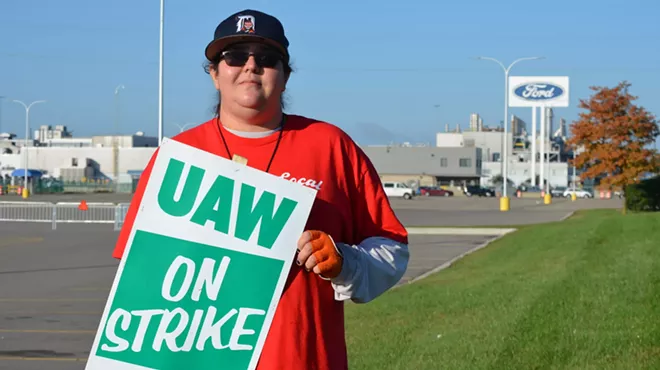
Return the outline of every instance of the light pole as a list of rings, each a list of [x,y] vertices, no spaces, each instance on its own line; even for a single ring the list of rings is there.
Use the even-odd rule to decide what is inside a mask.
[[[505,76],[504,101],[504,141],[506,142],[503,154],[503,194],[500,207],[502,211],[508,211],[509,209],[507,186],[508,186],[508,170],[507,166],[509,146],[507,141],[508,135],[508,83],[509,73],[512,67],[517,63],[524,60],[535,60],[544,59],[544,57],[526,57],[517,59],[507,67],[497,59],[489,57],[478,57],[479,60],[489,60],[495,62],[501,66],[504,71]]]
[[[124,85],[122,83],[116,87],[114,94],[115,106],[115,131],[113,141],[113,154],[114,176],[115,192],[118,192],[119,180],[119,142],[118,144],[119,136],[119,106],[118,97],[119,91],[125,89]]]
[[[29,111],[32,106],[39,103],[44,103],[46,100],[35,101],[27,105],[23,102],[18,100],[13,100],[13,102],[21,104],[25,108],[26,112],[25,140],[24,151],[25,149],[25,155],[24,184],[23,195],[22,193],[23,198],[28,198],[28,192],[27,188],[28,184],[28,155],[27,148],[28,150],[29,127]]]
[[[158,145],[160,145],[162,141],[163,137],[163,80],[164,58],[163,56],[164,42],[164,0],[160,0],[160,36],[159,59],[159,100],[158,123]]]
[[[3,131],[1,131],[2,115],[2,101],[5,97],[4,96],[0,96],[0,133]]]
[[[500,169],[502,175],[504,173],[504,169],[503,165],[504,161],[503,160],[504,144],[504,136],[502,136],[501,141],[500,160],[501,164]],[[501,120],[500,124],[500,128],[504,129],[503,124],[504,126],[504,124]],[[506,193],[503,193],[503,195],[506,195]]]

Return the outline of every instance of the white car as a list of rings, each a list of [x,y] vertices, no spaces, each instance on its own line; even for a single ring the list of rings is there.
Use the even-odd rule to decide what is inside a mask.
[[[563,196],[569,199],[574,192],[576,196],[578,198],[593,198],[593,194],[590,192],[585,190],[575,189],[577,190],[570,189],[566,189],[568,190],[564,191]]]
[[[398,182],[384,182],[383,185],[385,192],[388,197],[402,197],[405,199],[412,199],[414,193],[413,189],[408,186],[404,183]]]

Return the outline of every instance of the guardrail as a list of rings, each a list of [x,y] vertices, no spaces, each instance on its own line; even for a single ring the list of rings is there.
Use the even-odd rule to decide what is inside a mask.
[[[116,211],[115,220],[114,230],[120,230],[124,223],[125,217],[127,213],[130,204],[128,203],[118,203],[115,210]]]
[[[123,223],[129,205],[125,203],[116,204],[114,203],[84,203],[61,202],[57,203],[43,202],[3,201],[0,204],[0,221],[11,222],[19,222],[52,223],[52,230],[57,230],[57,223],[81,223],[104,224],[114,224],[114,230],[120,230]]]

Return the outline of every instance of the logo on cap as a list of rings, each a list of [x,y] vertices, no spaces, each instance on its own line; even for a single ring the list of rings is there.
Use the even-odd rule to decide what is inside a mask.
[[[242,16],[237,16],[238,19],[237,24],[237,31],[235,32],[254,33],[255,31],[255,20],[253,16],[251,15],[240,15]]]

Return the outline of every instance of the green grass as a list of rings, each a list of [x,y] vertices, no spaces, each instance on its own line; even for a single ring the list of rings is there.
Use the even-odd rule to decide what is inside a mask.
[[[350,369],[631,369],[660,368],[660,214],[631,214],[624,216],[615,210],[594,210],[577,214],[563,222],[524,228],[463,259],[451,267],[414,284],[390,291],[375,301],[365,305],[346,305],[346,321]]]

